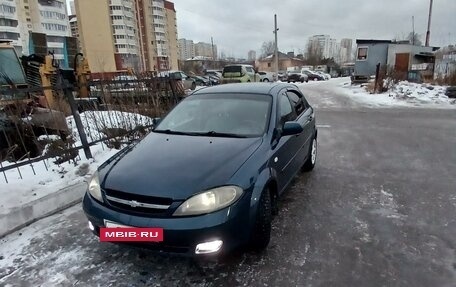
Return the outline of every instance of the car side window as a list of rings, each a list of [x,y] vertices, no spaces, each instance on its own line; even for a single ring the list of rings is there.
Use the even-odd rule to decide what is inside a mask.
[[[302,114],[305,110],[307,108],[305,104],[302,99],[302,96],[293,91],[287,91],[287,95],[289,98],[295,111],[298,116]]]
[[[296,114],[293,109],[289,99],[285,93],[283,93],[280,97],[279,106],[280,126],[282,126],[285,122],[290,121],[292,121],[296,119]]]

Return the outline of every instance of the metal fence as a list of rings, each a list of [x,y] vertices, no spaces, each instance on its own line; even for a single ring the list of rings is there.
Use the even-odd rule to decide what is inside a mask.
[[[94,80],[81,85],[71,84],[61,76],[49,87],[30,86],[23,88],[9,86],[0,88],[0,171],[4,180],[8,183],[7,171],[16,169],[18,177],[23,178],[22,170],[29,167],[35,175],[35,166],[40,163],[47,169],[51,160],[57,165],[66,162],[77,163],[80,159],[79,150],[83,149],[86,158],[92,158],[90,146],[101,143],[102,148],[119,148],[142,138],[150,131],[154,123],[154,118],[163,116],[186,95],[181,82],[165,77],[155,77],[147,74],[140,76],[131,76],[121,77],[117,80]]]

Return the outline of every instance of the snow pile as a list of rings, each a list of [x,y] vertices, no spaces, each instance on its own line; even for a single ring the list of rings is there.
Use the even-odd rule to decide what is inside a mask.
[[[367,86],[351,85],[350,81],[345,81],[339,85],[341,92],[355,101],[378,107],[385,106],[418,106],[427,107],[450,108],[456,108],[456,99],[452,99],[445,95],[446,87],[442,86],[437,86],[426,84],[422,84],[412,83],[405,81],[400,82],[392,87],[389,91],[379,94],[372,94],[367,91]]]
[[[20,206],[37,198],[42,197],[66,187],[87,181],[98,166],[115,154],[119,150],[110,148],[101,142],[90,147],[93,158],[88,160],[85,157],[83,149],[79,150],[79,154],[74,160],[66,161],[60,164],[55,163],[55,158],[53,158],[33,163],[33,169],[31,165],[22,166],[18,169],[11,169],[5,172],[8,182],[5,181],[4,175],[0,172],[0,207],[4,210],[15,207]],[[106,134],[97,130],[121,129],[124,130],[132,130],[140,126],[149,125],[153,124],[151,118],[136,114],[114,111],[89,111],[81,114],[81,119],[89,142],[104,138]],[[73,146],[81,146],[81,142],[76,127],[73,117],[71,116],[67,118],[68,126],[75,142]],[[55,140],[59,138],[55,136],[51,135],[49,137],[41,135],[40,139]],[[2,162],[4,167],[14,163]],[[48,149],[47,145],[44,152]]]

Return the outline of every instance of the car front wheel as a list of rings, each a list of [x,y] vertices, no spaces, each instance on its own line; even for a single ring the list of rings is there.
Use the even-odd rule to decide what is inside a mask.
[[[311,143],[306,161],[302,167],[302,171],[305,172],[313,170],[314,166],[315,167],[317,156],[317,139],[318,138],[314,137]]]
[[[266,78],[262,81],[264,82],[268,82],[270,81]]]
[[[264,249],[268,246],[270,240],[271,228],[272,217],[271,194],[269,188],[265,188],[260,197],[254,225],[250,241],[250,248],[256,251],[260,251]]]

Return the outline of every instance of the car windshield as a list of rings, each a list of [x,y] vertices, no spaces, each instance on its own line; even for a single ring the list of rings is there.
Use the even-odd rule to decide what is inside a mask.
[[[255,94],[203,94],[189,97],[176,106],[161,122],[154,131],[156,132],[197,135],[236,137],[257,137],[262,136],[265,132],[267,127],[271,106],[272,98],[271,96]]]

